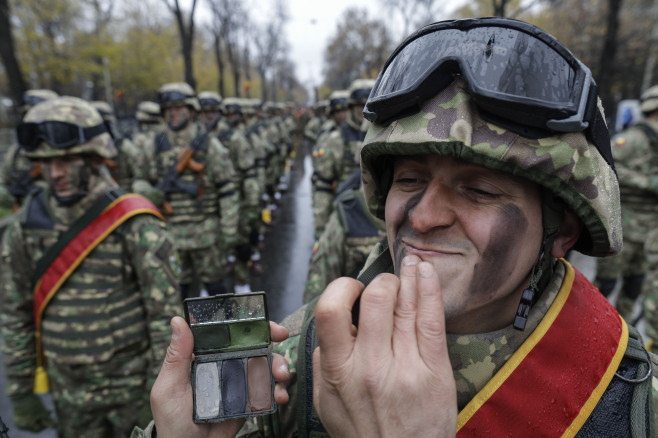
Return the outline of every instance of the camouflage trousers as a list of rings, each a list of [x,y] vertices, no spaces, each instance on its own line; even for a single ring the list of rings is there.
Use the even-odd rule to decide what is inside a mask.
[[[648,268],[648,262],[645,254],[644,243],[640,243],[629,241],[624,241],[623,248],[621,252],[615,256],[597,259],[597,275],[594,284],[607,296],[614,288],[620,276],[623,282],[616,305],[617,309],[626,320],[632,323],[632,315],[634,306],[638,299],[642,299],[643,281]]]
[[[645,320],[645,332],[647,336],[647,342],[651,347],[652,353],[658,353],[658,229],[654,229],[649,235],[645,247],[645,252],[647,256],[648,264],[647,274],[644,285],[644,291],[643,312]]]
[[[219,282],[223,279],[226,263],[225,256],[218,246],[211,246],[207,247],[189,250],[178,249],[181,270],[180,279],[180,285],[188,285],[194,282],[195,277],[204,284],[209,284]]]
[[[326,226],[333,208],[333,204],[335,200],[336,196],[335,194],[324,190],[316,190],[313,194],[313,209],[315,233],[314,234],[316,241],[320,238],[322,232]]]
[[[148,399],[147,382],[147,358],[145,352],[136,352],[132,354],[118,354],[106,362],[81,365],[69,365],[50,360],[47,369],[58,420],[58,438],[77,438],[81,437],[100,438],[128,437],[135,424],[139,423],[139,416]]]

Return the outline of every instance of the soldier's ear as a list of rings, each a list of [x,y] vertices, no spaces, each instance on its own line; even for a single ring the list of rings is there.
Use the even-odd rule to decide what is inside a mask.
[[[564,219],[563,223],[554,239],[553,247],[551,251],[551,255],[556,258],[564,257],[568,251],[577,241],[581,234],[583,229],[583,223],[571,209],[567,208],[565,211]]]

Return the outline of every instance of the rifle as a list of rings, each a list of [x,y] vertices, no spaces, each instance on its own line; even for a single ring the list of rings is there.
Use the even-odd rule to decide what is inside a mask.
[[[41,177],[41,167],[39,163],[35,162],[30,170],[24,172],[8,187],[8,191],[18,200],[23,198],[28,195],[32,188],[32,182]],[[16,212],[20,207],[20,203],[15,202],[13,206],[13,211]]]
[[[200,175],[204,169],[204,164],[191,159],[194,153],[205,139],[205,135],[196,138],[192,144],[184,149],[178,158],[177,162],[172,165],[165,176],[158,185],[157,188],[166,194],[171,193],[185,193],[196,198],[202,194],[202,185],[196,184],[181,182],[178,178],[183,171],[188,168]],[[163,201],[163,210],[168,215],[173,214],[173,209],[168,201]]]

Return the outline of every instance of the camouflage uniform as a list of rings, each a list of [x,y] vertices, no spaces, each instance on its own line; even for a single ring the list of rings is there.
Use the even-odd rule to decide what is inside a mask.
[[[373,217],[368,211],[360,185],[362,173],[358,170],[339,188],[335,207],[325,228],[319,240],[315,243],[309,267],[303,298],[304,303],[308,303],[321,294],[329,283],[338,277],[347,276],[356,278],[372,248],[386,236],[384,223],[380,220]]]
[[[26,157],[24,152],[17,143],[10,146],[4,154],[0,163],[0,217],[19,208],[23,201],[34,186],[45,187],[38,164],[33,163]],[[38,103],[57,97],[57,92],[45,89],[35,89],[24,92],[20,109],[22,117],[32,107]]]
[[[217,112],[217,118],[212,126],[206,126],[210,133],[217,138],[229,151],[236,174],[236,186],[239,190],[240,196],[240,205],[238,235],[238,241],[233,253],[229,254],[229,262],[233,263],[236,291],[246,292],[251,280],[249,264],[253,252],[252,247],[257,245],[258,235],[258,227],[260,216],[260,199],[255,156],[252,146],[241,131],[233,127],[219,114],[222,108],[220,95],[213,92],[199,92],[199,98],[202,112],[212,110]]]
[[[645,294],[643,302],[643,314],[645,322],[644,328],[647,339],[647,348],[654,353],[658,354],[658,228],[654,228],[648,235],[646,240],[645,251],[648,263],[647,274],[645,281],[644,288]]]
[[[144,160],[139,150],[129,137],[121,137],[116,129],[116,119],[112,109],[109,104],[103,101],[93,101],[91,103],[99,112],[103,118],[110,134],[113,138],[117,153],[114,159],[107,160],[107,165],[110,170],[112,176],[121,188],[127,191],[131,191],[133,183],[135,179],[144,177],[142,165],[140,165]]]
[[[185,127],[174,130],[168,124],[163,132],[156,136],[153,157],[147,165],[149,182],[156,188],[149,197],[158,205],[168,201],[173,211],[166,216],[168,226],[179,251],[182,271],[180,281],[184,298],[188,295],[195,276],[204,284],[209,293],[214,294],[226,291],[223,282],[226,257],[236,247],[239,207],[239,194],[235,185],[235,172],[228,152],[217,139],[207,135],[198,124],[191,119]],[[198,173],[188,167],[178,174],[176,180],[191,185],[199,184],[199,190],[194,195],[174,192],[166,194],[157,187],[177,163],[182,152],[196,141],[198,145],[191,158],[196,162],[203,164],[203,169]],[[161,89],[161,106],[165,112],[168,105],[185,106],[198,110],[198,101],[188,84],[165,84]],[[182,94],[186,96],[184,101],[177,100],[167,102],[167,93],[175,93],[174,98]]]
[[[348,100],[349,109],[345,123],[341,124],[336,130],[319,139],[317,146],[318,153],[314,155],[314,178],[316,182],[316,188],[313,201],[316,237],[322,232],[331,213],[337,186],[347,179],[359,166],[358,156],[362,142],[365,136],[365,129],[366,125],[361,119],[357,119],[355,114],[356,108],[361,108],[365,101],[374,82],[370,80],[355,80],[350,89],[350,96]]]
[[[644,249],[647,234],[658,221],[658,181],[654,181],[658,173],[658,121],[649,117],[614,136],[612,140],[612,150],[619,179],[622,207],[622,216],[624,235],[624,246],[620,254],[612,258],[598,260],[596,284],[606,296],[613,290],[619,277],[623,278],[623,284],[616,307],[625,318],[636,322],[639,317],[632,315],[635,302],[642,294],[644,278],[648,267]],[[646,114],[658,110],[658,86],[647,91],[643,97],[643,110]]]
[[[81,263],[49,302],[42,317],[42,343],[59,423],[59,437],[106,436],[112,433],[128,434],[127,421],[136,421],[148,405],[146,397],[159,371],[170,336],[168,324],[171,317],[182,314],[176,276],[170,261],[175,259],[174,246],[161,221],[150,215],[138,215],[130,219],[103,240]],[[105,167],[101,167],[97,177],[84,195],[72,205],[62,205],[49,190],[33,193],[6,231],[2,247],[2,317],[3,353],[8,379],[7,394],[14,399],[28,396],[32,389],[36,364],[36,351],[33,294],[35,264],[49,247],[54,244],[73,222],[85,213],[94,202],[116,186]],[[92,125],[103,123],[99,115],[93,116],[93,108],[80,99],[65,97],[38,105],[26,116],[26,120],[41,120],[45,114],[50,119],[78,122],[82,113]],[[64,150],[41,146],[29,156],[36,158],[95,152],[107,158],[115,148],[106,132],[83,144]]]
[[[138,122],[138,131],[133,137],[133,143],[138,153],[137,155],[139,162],[135,163],[136,173],[131,190],[140,193],[140,190],[146,189],[148,192],[148,187],[140,187],[140,183],[135,187],[134,180],[146,180],[148,171],[147,165],[153,158],[155,143],[155,136],[164,129],[163,121],[161,115],[161,110],[159,104],[149,101],[144,101],[139,103],[137,109],[135,116]]]

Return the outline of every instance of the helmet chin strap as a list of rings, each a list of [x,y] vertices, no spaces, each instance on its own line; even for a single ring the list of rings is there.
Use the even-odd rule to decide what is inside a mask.
[[[84,158],[84,165],[80,169],[78,177],[77,191],[71,195],[63,196],[59,196],[55,193],[53,193],[54,198],[56,199],[58,203],[64,206],[70,206],[76,203],[88,194],[90,175],[94,172],[94,168],[87,158]]]
[[[551,255],[554,239],[558,232],[564,220],[565,206],[564,202],[547,189],[542,189],[542,217],[543,231],[542,244],[538,258],[531,272],[530,284],[523,292],[517,311],[513,326],[518,330],[524,330],[526,325],[528,316],[531,306],[535,304],[548,284],[553,273],[553,259]]]

